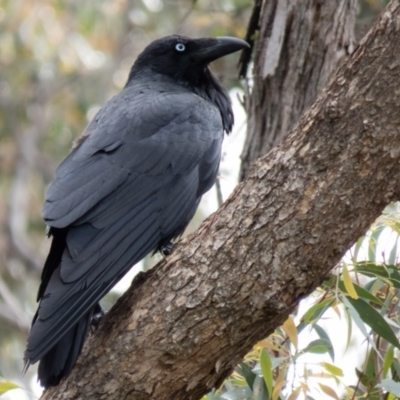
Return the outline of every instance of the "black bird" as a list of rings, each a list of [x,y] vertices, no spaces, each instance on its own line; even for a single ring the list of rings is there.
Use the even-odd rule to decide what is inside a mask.
[[[37,299],[39,303],[27,341],[25,356],[25,369],[40,360],[38,372],[40,382],[45,387],[54,386],[70,373],[80,353],[93,317],[100,310],[99,301],[125,274],[131,267],[152,251],[162,250],[182,234],[195,212],[202,196],[214,184],[219,167],[223,134],[232,131],[233,115],[229,95],[206,66],[214,60],[249,46],[245,41],[230,37],[195,39],[174,35],[154,41],[139,55],[131,70],[125,88],[100,110],[77,141],[72,151],[57,169],[55,179],[48,190],[43,210],[43,216],[52,237],[51,248],[43,270]]]

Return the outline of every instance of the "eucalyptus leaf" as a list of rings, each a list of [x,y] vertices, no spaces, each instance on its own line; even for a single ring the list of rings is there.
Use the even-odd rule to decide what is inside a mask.
[[[360,262],[354,265],[357,272],[370,277],[377,277],[386,282],[390,284],[391,283],[395,287],[400,289],[400,275],[399,271],[396,267],[388,265],[381,264],[377,264],[372,262]]]
[[[267,389],[265,383],[264,379],[259,376],[257,376],[254,382],[253,389],[253,399],[256,400],[270,400],[270,397]]]
[[[325,312],[328,309],[334,304],[335,300],[335,298],[331,297],[333,298],[327,298],[309,308],[304,314],[302,318],[302,322],[303,323],[299,324],[298,330],[299,334],[300,332],[306,325],[307,324],[311,322],[317,322]]]
[[[321,354],[329,352],[329,351],[332,347],[332,343],[328,340],[324,339],[318,339],[310,342],[305,349],[302,350],[302,353],[310,352],[311,353]]]
[[[357,312],[364,323],[371,327],[374,332],[390,343],[397,348],[400,349],[400,344],[397,338],[392,329],[380,313],[373,308],[370,304],[361,299],[356,299],[349,298],[347,299]]]
[[[268,392],[269,396],[272,396],[273,380],[273,372],[271,359],[269,355],[269,354],[265,348],[264,347],[261,351],[260,356],[260,362],[262,373]],[[254,392],[254,387],[253,390]]]
[[[351,317],[364,336],[369,342],[372,347],[373,347],[376,352],[377,350],[374,340],[370,340],[369,334],[364,324],[364,323],[359,314],[353,306],[346,296],[342,296],[342,300],[344,305],[346,306]]]
[[[385,306],[383,302],[382,301],[367,290],[353,282],[353,286],[356,292],[359,297],[368,301],[370,301],[383,307]],[[338,286],[341,291],[345,293],[347,293],[345,286],[343,281],[339,281]]]
[[[376,258],[376,250],[379,237],[382,233],[386,227],[384,226],[380,226],[373,230],[369,239],[368,246],[368,259],[371,260],[375,260]]]
[[[387,376],[391,366],[392,366],[394,358],[394,346],[390,345],[387,350],[384,357],[384,360],[382,368],[382,376],[385,378]]]
[[[256,375],[246,363],[242,362],[240,365],[239,370],[240,368],[240,372],[245,379],[248,385],[251,389],[253,388],[254,380],[256,376]]]
[[[335,356],[334,349],[331,341],[330,338],[324,329],[317,324],[313,325],[313,328],[316,332],[320,338],[326,340],[330,345],[328,352],[333,362],[334,362]]]
[[[396,382],[391,379],[384,379],[386,380],[382,380],[380,384],[376,385],[377,387],[381,388],[386,391],[393,394],[397,397],[400,398],[400,383],[398,382]]]
[[[243,398],[252,398],[253,394],[249,387],[245,386],[243,387],[235,387],[230,390],[227,390],[225,393],[221,394],[221,399],[228,400],[243,400]]]
[[[286,358],[284,357],[271,357],[272,370],[274,370],[276,368],[286,360]],[[261,366],[259,362],[255,364],[251,371],[256,374],[261,376],[262,374]]]

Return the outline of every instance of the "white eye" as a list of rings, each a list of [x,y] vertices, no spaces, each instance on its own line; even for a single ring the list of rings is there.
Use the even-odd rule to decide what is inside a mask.
[[[184,44],[182,43],[177,43],[175,47],[175,50],[179,52],[184,52],[186,48]]]

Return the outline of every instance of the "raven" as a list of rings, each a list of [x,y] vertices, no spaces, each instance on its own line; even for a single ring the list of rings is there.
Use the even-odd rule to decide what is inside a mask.
[[[140,54],[132,67],[125,87],[100,110],[77,141],[71,152],[58,168],[54,180],[47,193],[42,215],[49,228],[48,235],[52,237],[51,248],[43,269],[37,299],[39,303],[28,338],[24,359],[26,368],[40,360],[37,377],[44,387],[58,385],[61,379],[69,375],[81,351],[92,319],[101,309],[98,301],[119,281],[132,266],[152,251],[167,249],[172,241],[181,235],[196,211],[201,198],[214,184],[219,167],[224,131],[229,134],[233,125],[233,114],[228,94],[207,67],[214,60],[249,46],[245,41],[230,37],[193,39],[183,36],[173,35],[154,41]]]

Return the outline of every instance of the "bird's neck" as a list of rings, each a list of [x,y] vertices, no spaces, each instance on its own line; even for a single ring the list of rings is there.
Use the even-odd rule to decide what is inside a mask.
[[[207,69],[205,74],[205,78],[201,84],[196,85],[191,88],[195,93],[208,100],[218,108],[220,112],[223,124],[223,127],[226,133],[230,133],[233,126],[234,120],[231,101],[228,93],[213,74]]]
[[[155,72],[148,69],[143,71],[139,71],[132,69],[127,82],[126,87],[138,84],[157,88],[160,81],[165,88],[166,84],[172,87],[178,85],[195,93],[206,100],[212,103],[220,112],[224,130],[227,134],[231,132],[234,120],[231,101],[229,95],[225,89],[207,67],[200,74],[196,74],[196,79],[194,80],[190,77],[173,77]]]

